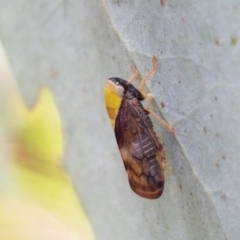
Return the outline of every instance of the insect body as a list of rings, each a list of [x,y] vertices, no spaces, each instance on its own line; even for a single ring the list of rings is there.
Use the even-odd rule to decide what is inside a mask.
[[[107,80],[105,88],[105,101],[108,113],[114,129],[117,142],[128,176],[130,185],[134,192],[143,197],[150,199],[155,199],[161,196],[164,188],[164,172],[165,158],[163,148],[154,131],[152,122],[148,115],[149,113],[143,106],[141,103],[146,97],[128,81],[118,78],[111,78]]]

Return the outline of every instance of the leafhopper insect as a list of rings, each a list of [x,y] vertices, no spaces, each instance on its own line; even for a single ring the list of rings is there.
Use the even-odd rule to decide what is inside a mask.
[[[130,185],[134,192],[142,197],[150,199],[155,199],[160,197],[164,188],[164,179],[165,157],[163,146],[159,141],[154,131],[152,122],[148,115],[150,113],[169,129],[169,131],[174,132],[174,128],[161,119],[158,115],[148,108],[144,107],[141,102],[147,98],[152,98],[153,94],[147,94],[143,91],[143,87],[147,79],[156,71],[157,65],[157,60],[155,56],[152,57],[153,66],[140,83],[139,87],[135,88],[132,83],[137,77],[138,73],[136,69],[132,67],[133,75],[128,81],[120,78],[114,77],[108,79],[105,86],[105,102],[108,114],[110,118],[112,126],[114,129],[117,142],[127,173]]]

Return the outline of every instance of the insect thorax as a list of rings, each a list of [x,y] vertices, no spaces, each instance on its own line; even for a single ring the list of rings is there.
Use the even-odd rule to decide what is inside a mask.
[[[140,91],[131,84],[129,84],[128,87],[128,89],[126,93],[125,94],[124,98],[127,99],[131,99],[136,98],[140,101],[143,101],[144,99],[143,95],[140,92]]]

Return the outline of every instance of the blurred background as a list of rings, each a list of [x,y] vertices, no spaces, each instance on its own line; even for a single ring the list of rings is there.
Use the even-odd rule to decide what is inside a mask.
[[[62,164],[62,160],[64,149],[64,137],[62,127],[62,121],[52,93],[46,86],[39,87],[39,92],[34,105],[30,109],[26,106],[17,87],[15,79],[10,67],[4,50],[2,44],[0,46],[0,98],[1,105],[0,110],[0,133],[1,138],[0,145],[1,150],[0,165],[1,184],[0,185],[0,239],[4,240],[37,239],[94,239],[92,228],[83,210],[72,183],[68,175],[63,168]]]

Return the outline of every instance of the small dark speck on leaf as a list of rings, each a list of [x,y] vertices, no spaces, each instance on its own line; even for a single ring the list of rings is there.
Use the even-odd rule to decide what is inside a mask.
[[[222,158],[224,161],[226,159],[225,155],[223,155]]]
[[[179,184],[180,189],[182,190],[182,186],[183,185]]]
[[[164,5],[164,0],[160,0],[160,3],[163,7]]]
[[[211,114],[210,113],[210,117],[213,118],[213,115]]]
[[[215,39],[215,44],[218,46],[220,46],[220,42],[219,39]]]
[[[218,169],[220,166],[221,165],[217,162],[216,161],[215,165]]]
[[[191,197],[193,195],[191,191],[190,193]]]
[[[214,99],[216,101],[219,99],[215,96]]]
[[[179,81],[179,84],[181,84],[181,81]]]
[[[226,196],[227,195],[223,194],[221,195],[221,199],[226,200]]]
[[[115,60],[115,56],[112,56],[112,59]]]
[[[161,107],[164,108],[165,107],[165,103],[163,102],[161,102]]]
[[[207,134],[207,130],[205,126],[203,128],[204,133]]]
[[[117,0],[116,3],[119,7],[120,5],[120,0]]]
[[[232,37],[231,40],[231,45],[234,46],[236,45],[238,40],[237,37]]]
[[[55,69],[53,68],[52,67],[49,71],[49,76],[53,78],[57,75],[57,73]]]

